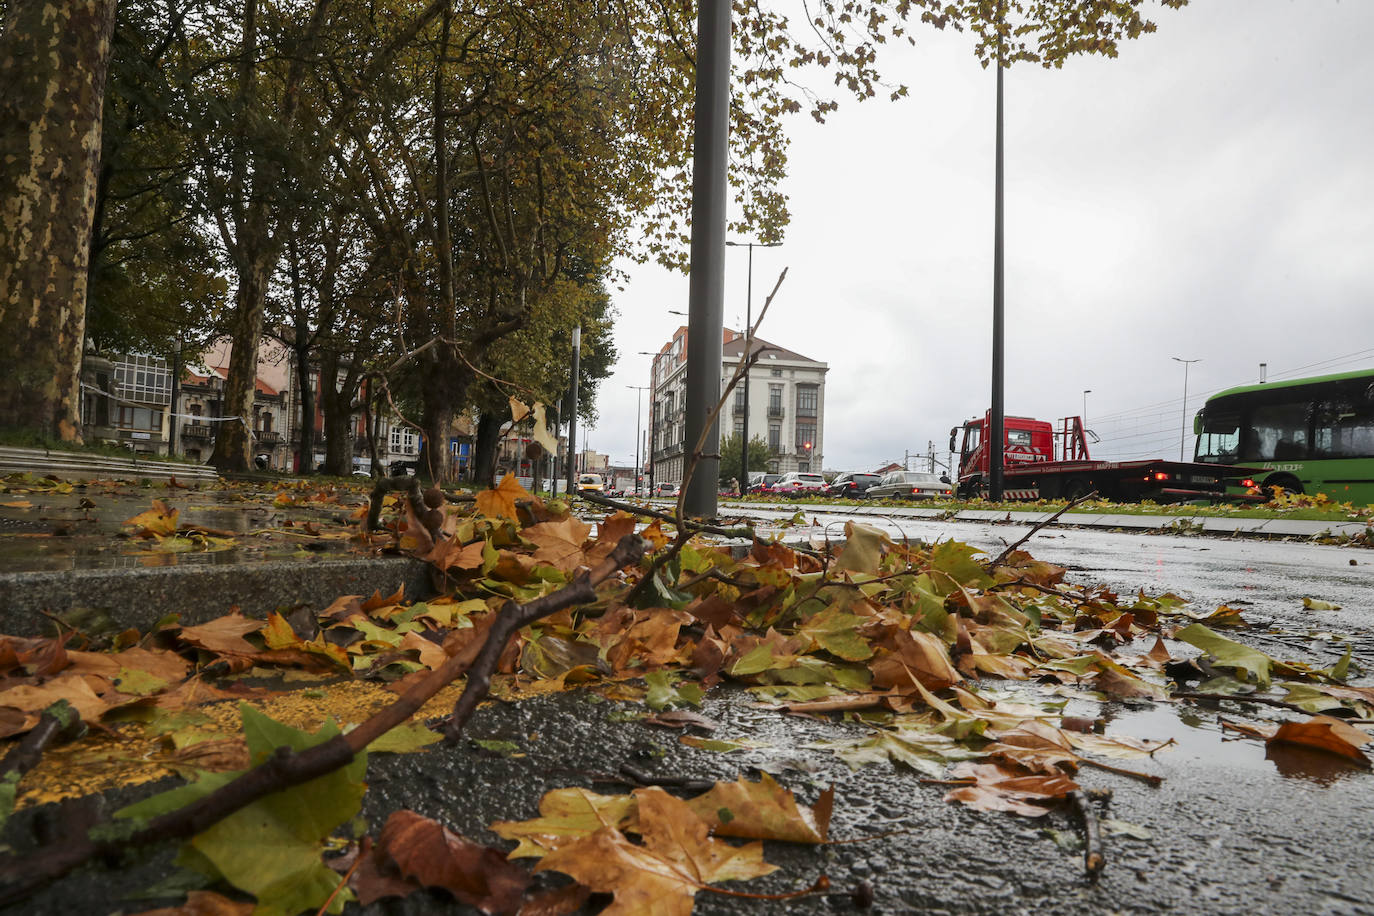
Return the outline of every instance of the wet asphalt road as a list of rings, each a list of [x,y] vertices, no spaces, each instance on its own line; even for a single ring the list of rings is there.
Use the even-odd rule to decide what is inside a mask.
[[[767,858],[781,870],[739,889],[780,893],[806,887],[825,873],[834,893],[773,903],[699,893],[697,913],[857,913],[849,890],[862,883],[872,890],[872,913],[1374,913],[1374,783],[1370,774],[1304,751],[1270,759],[1261,743],[1222,732],[1220,719],[1253,723],[1285,718],[1283,711],[1230,702],[1173,707],[1073,700],[1066,713],[1106,717],[1109,732],[1179,742],[1153,759],[1117,763],[1165,777],[1160,787],[1086,768],[1078,776],[1083,787],[1111,792],[1102,814],[1138,826],[1149,838],[1108,837],[1106,870],[1095,882],[1084,878],[1080,852],[1058,846],[1051,832],[1076,833],[1074,820],[1059,811],[1037,820],[971,810],[944,802],[945,787],[923,784],[913,772],[882,763],[853,772],[827,750],[808,745],[867,733],[859,724],[788,717],[757,708],[748,693],[713,692],[702,712],[722,723],[714,738],[751,740],[763,746],[723,755],[680,745],[676,733],[622,719],[636,708],[579,692],[484,707],[470,725],[469,736],[514,741],[526,757],[495,757],[471,745],[407,756],[372,758],[365,812],[375,830],[395,808],[410,807],[481,841],[498,842],[485,826],[493,820],[533,817],[542,792],[562,785],[589,785],[608,793],[627,789],[597,779],[627,762],[661,775],[728,779],[763,768],[809,802],[828,784],[837,790],[831,845],[820,849],[768,844]],[[1035,556],[1069,567],[1073,581],[1101,583],[1121,591],[1176,592],[1205,610],[1223,602],[1241,606],[1255,627],[1238,637],[1281,657],[1330,663],[1353,638],[1357,660],[1372,670],[1371,552],[1303,544],[1122,534],[1105,531],[1046,530],[1027,546]],[[6,912],[27,913],[134,913],[170,900],[120,901],[165,876],[170,851],[146,861],[111,870],[92,870]],[[907,537],[961,539],[995,550],[1024,533],[1025,527],[902,521]],[[466,912],[438,894],[373,904],[368,914]],[[1340,603],[1342,611],[1304,611],[1303,596]],[[25,812],[11,828],[22,832],[35,816]]]

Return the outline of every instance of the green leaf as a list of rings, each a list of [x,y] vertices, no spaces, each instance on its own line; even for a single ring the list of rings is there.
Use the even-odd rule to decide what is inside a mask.
[[[943,541],[931,551],[930,567],[945,573],[961,586],[984,588],[992,584],[992,580],[980,563],[973,559],[973,555],[980,552],[979,548],[957,541]]]
[[[1142,840],[1149,840],[1153,838],[1152,832],[1147,828],[1128,822],[1110,818],[1102,818],[1100,824],[1109,834],[1129,837]]]
[[[368,747],[368,753],[413,753],[443,740],[443,735],[419,723],[408,723],[393,728],[372,742]]]
[[[857,627],[866,622],[866,618],[844,612],[837,603],[813,616],[798,628],[798,633],[812,640],[816,645],[835,656],[850,661],[859,661],[871,658],[873,651],[867,642],[856,633]]]
[[[1261,688],[1267,688],[1270,682],[1273,659],[1263,653],[1226,638],[1199,623],[1195,623],[1176,632],[1175,637],[1200,649],[1222,666],[1231,667],[1252,674]]]
[[[473,743],[483,750],[509,757],[520,754],[520,746],[516,743],[508,740],[490,739],[473,739]]]
[[[645,701],[652,709],[659,710],[680,706],[699,706],[703,695],[701,685],[691,682],[684,682],[676,685],[671,675],[665,671],[657,671],[645,675],[645,681],[649,688]]]

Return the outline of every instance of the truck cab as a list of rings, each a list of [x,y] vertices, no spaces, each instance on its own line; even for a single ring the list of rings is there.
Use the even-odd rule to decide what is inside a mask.
[[[1020,463],[1048,462],[1055,460],[1055,431],[1049,422],[1026,417],[1006,416],[1004,420],[1004,466]],[[989,471],[990,452],[989,445],[990,412],[981,417],[974,418],[951,430],[950,450],[954,452],[961,430],[963,435],[958,448],[959,454],[958,475],[961,480],[972,474],[986,475]]]

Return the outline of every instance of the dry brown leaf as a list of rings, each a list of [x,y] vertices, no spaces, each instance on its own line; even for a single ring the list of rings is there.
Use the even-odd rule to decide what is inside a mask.
[[[127,520],[122,524],[138,528],[134,536],[147,538],[169,536],[175,534],[178,526],[177,521],[178,511],[169,507],[161,499],[153,499],[152,508]]]
[[[144,911],[135,916],[251,916],[256,906],[251,902],[238,902],[211,891],[198,890],[189,892],[186,903],[181,906]]]
[[[741,777],[734,783],[719,782],[708,792],[687,801],[687,805],[703,820],[710,824],[715,835],[765,840],[774,840],[807,844],[824,844],[828,838],[828,827],[833,805],[833,787],[822,792],[814,809],[799,805],[790,791],[780,785],[765,772],[758,783],[751,782]]]
[[[952,665],[946,645],[937,637],[921,631],[894,630],[885,641],[889,650],[870,664],[873,675],[873,686],[879,689],[911,687],[916,680],[928,690],[940,690],[964,680]]]
[[[636,790],[643,847],[632,843],[621,831],[608,827],[554,849],[542,860],[535,870],[556,870],[569,875],[593,891],[614,894],[614,899],[601,916],[653,913],[657,916],[690,916],[694,895],[701,886],[720,881],[745,879],[770,873],[776,869],[762,860],[762,842],[740,847],[709,837],[709,826],[692,812],[686,803],[657,788]]]
[[[484,559],[483,555],[486,542],[484,538],[465,545],[455,535],[437,543],[431,552],[421,558],[433,564],[441,571],[452,569],[468,570],[480,568]]]
[[[1338,755],[1364,768],[1371,768],[1371,763],[1361,748],[1372,740],[1370,735],[1339,719],[1319,714],[1304,722],[1286,722],[1279,726],[1276,732],[1267,740],[1267,744],[1293,744]]]
[[[606,558],[624,536],[634,532],[638,522],[633,515],[622,512],[618,512],[604,518],[597,526],[597,538],[592,548],[586,552],[586,563],[590,566],[594,566]]]
[[[178,639],[191,645],[221,655],[249,655],[258,651],[257,647],[246,641],[243,637],[262,628],[262,621],[249,619],[237,611],[201,625],[182,628],[177,635]]]
[[[1026,775],[1000,765],[965,761],[957,765],[952,772],[953,778],[970,778],[976,780],[975,784],[954,789],[946,795],[946,801],[958,801],[976,810],[1003,811],[1031,817],[1041,816],[1049,812],[1047,805],[1065,797],[1079,787],[1071,778],[1061,775]]]
[[[402,810],[391,814],[377,841],[375,854],[391,862],[401,876],[414,880],[427,887],[443,888],[460,901],[489,913],[510,913],[517,909],[530,877],[525,869],[510,862],[500,851],[474,843],[454,833],[441,824],[410,811]]]
[[[586,560],[582,547],[591,530],[589,525],[571,515],[559,520],[546,522],[528,527],[520,532],[521,537],[536,545],[537,549],[533,555],[536,562],[551,565],[565,572],[570,572],[585,564]]]

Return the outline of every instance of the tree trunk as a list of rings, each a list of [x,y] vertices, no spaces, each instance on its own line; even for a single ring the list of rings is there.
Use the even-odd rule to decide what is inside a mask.
[[[232,332],[232,349],[225,383],[223,411],[224,416],[239,417],[240,421],[225,421],[221,424],[210,463],[222,471],[247,471],[251,466],[251,452],[252,442],[249,425],[256,388],[258,351],[264,323],[267,288],[271,265],[275,259],[260,254],[239,269]]]
[[[476,432],[474,449],[475,453],[474,458],[475,463],[474,480],[486,486],[491,487],[495,486],[496,454],[500,439],[500,432],[503,421],[501,415],[493,411],[483,411],[480,416]]]
[[[423,444],[420,464],[422,473],[430,476],[435,483],[449,482],[454,477],[448,444],[453,424],[454,412],[451,405],[426,395],[421,420],[423,432]]]
[[[300,392],[299,447],[300,465],[297,471],[307,474],[314,472],[314,457],[315,441],[314,434],[315,394],[310,375],[309,347],[298,344],[292,347],[296,365],[297,385]],[[296,341],[309,338],[304,328],[298,324],[296,331]]]
[[[352,411],[352,372],[344,381],[341,392],[339,380],[339,355],[326,349],[320,357],[320,394],[325,436],[325,473],[346,477],[352,473]]]
[[[85,325],[87,278],[101,142],[104,97],[117,0],[11,0],[0,33],[0,224],[0,364],[5,367],[5,384],[0,386],[0,427],[28,430],[64,441],[80,442],[80,371]]]

